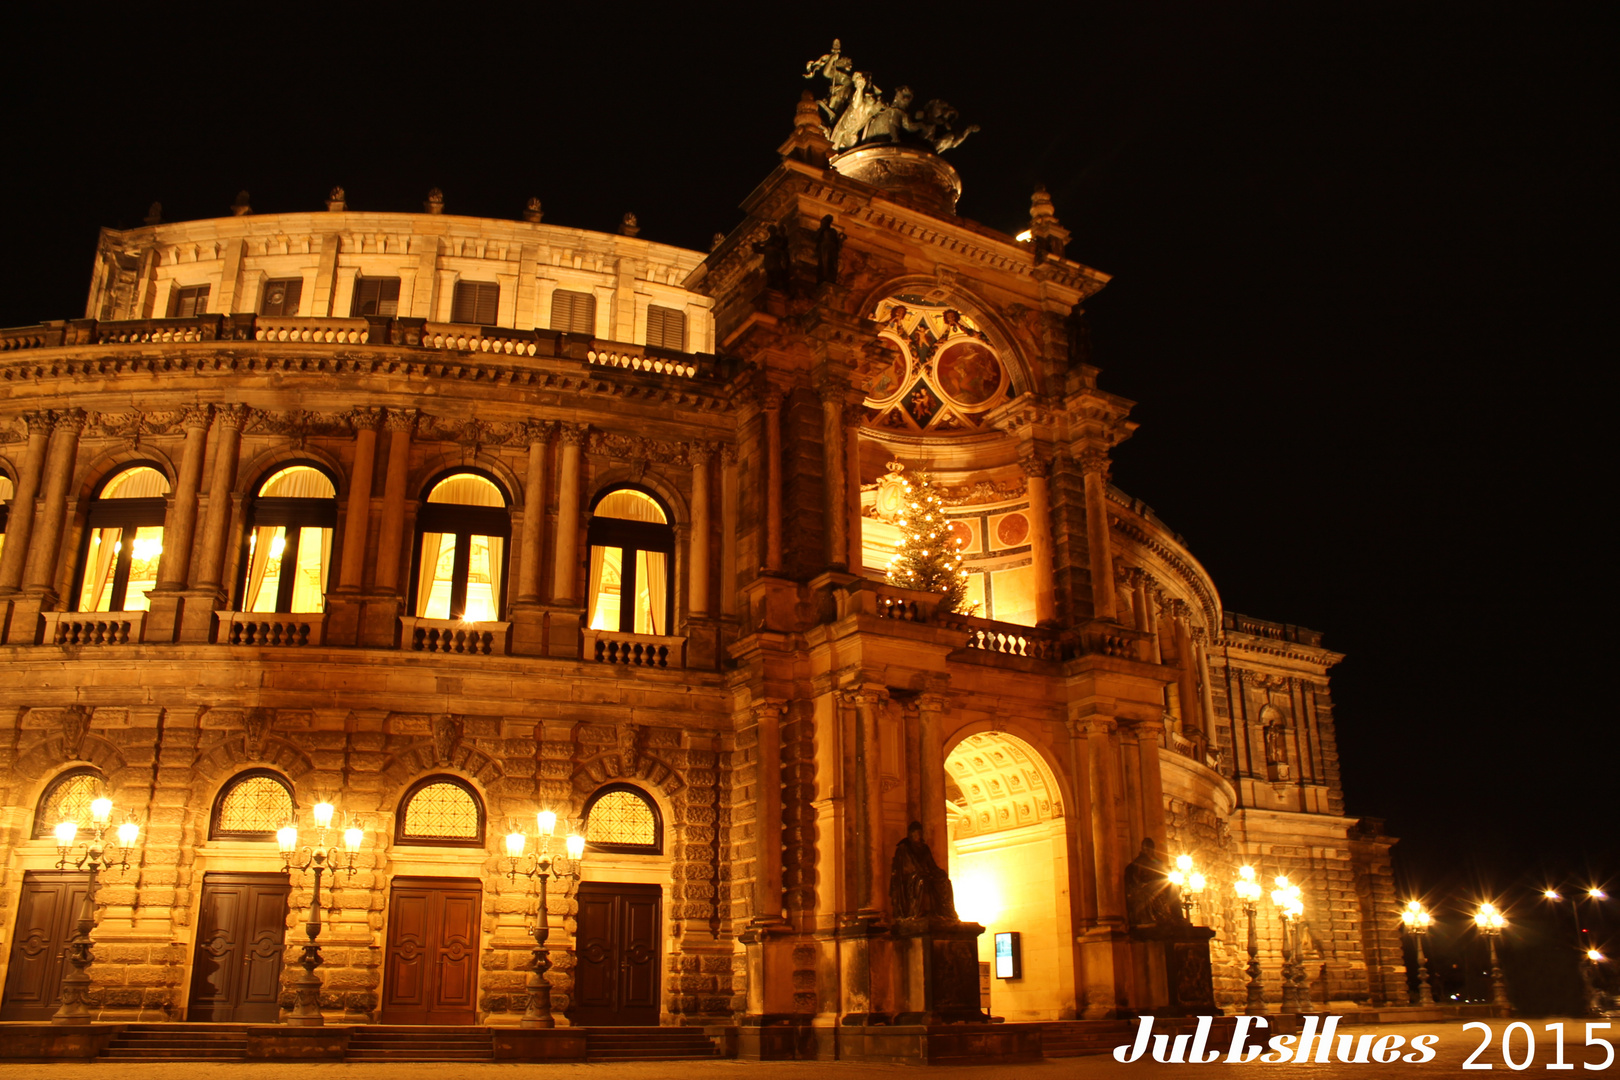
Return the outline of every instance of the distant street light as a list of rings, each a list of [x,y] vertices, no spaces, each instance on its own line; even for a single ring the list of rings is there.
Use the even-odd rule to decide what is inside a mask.
[[[1484,901],[1474,916],[1475,925],[1485,936],[1489,944],[1492,994],[1492,1004],[1507,1014],[1511,1009],[1507,993],[1505,978],[1498,962],[1497,941],[1507,920],[1493,904]]]
[[[1435,1004],[1428,978],[1428,966],[1424,945],[1424,938],[1432,921],[1432,917],[1418,900],[1410,900],[1401,914],[1402,924],[1414,939],[1415,972],[1418,999],[1411,1004],[1428,1006]]]
[[[1571,890],[1567,897],[1575,926],[1578,949],[1584,954],[1579,966],[1586,1006],[1586,1016],[1595,1017],[1602,1016],[1602,996],[1597,986],[1597,965],[1606,959],[1592,944],[1581,920],[1579,890]],[[1609,895],[1599,886],[1588,886],[1584,891],[1586,901],[1595,903],[1607,900]],[[1547,888],[1542,897],[1555,904],[1567,898],[1556,889]]]
[[[1260,980],[1261,967],[1258,960],[1258,940],[1256,928],[1257,907],[1262,891],[1253,867],[1245,864],[1239,871],[1239,878],[1234,884],[1234,891],[1242,904],[1247,921],[1247,949],[1249,960],[1246,969],[1248,980],[1246,988],[1246,1012],[1252,1016],[1264,1013],[1263,989]]]

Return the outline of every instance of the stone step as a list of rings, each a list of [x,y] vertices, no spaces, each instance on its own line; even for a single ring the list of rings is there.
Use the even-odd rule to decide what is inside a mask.
[[[386,1061],[409,1062],[440,1061],[462,1061],[481,1062],[494,1060],[492,1050],[419,1050],[406,1048],[390,1049],[366,1049],[358,1050],[351,1048],[346,1055],[347,1061]]]
[[[163,1061],[184,1060],[244,1060],[246,1056],[245,1051],[229,1050],[180,1049],[163,1047],[154,1048],[107,1048],[100,1057],[105,1060],[138,1060],[142,1061],[159,1060]]]
[[[178,1049],[226,1049],[247,1051],[247,1040],[212,1040],[189,1038],[159,1039],[138,1039],[114,1038],[108,1042],[108,1048],[127,1048],[150,1049],[155,1048]]]
[[[707,1052],[678,1053],[659,1051],[587,1051],[587,1061],[597,1062],[614,1061],[688,1061],[718,1059],[719,1053],[712,1048]]]
[[[406,1049],[429,1050],[463,1050],[479,1052],[491,1052],[492,1044],[490,1039],[469,1040],[465,1041],[436,1039],[428,1040],[379,1040],[363,1041],[351,1039],[349,1045],[352,1050],[383,1050]]]

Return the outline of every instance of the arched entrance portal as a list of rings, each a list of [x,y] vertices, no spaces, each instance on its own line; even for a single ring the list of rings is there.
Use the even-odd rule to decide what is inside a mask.
[[[1076,1013],[1067,821],[1060,788],[1050,767],[1027,742],[1002,732],[986,732],[967,736],[946,756],[945,787],[950,844],[949,865],[959,916],[987,927],[979,943],[980,964],[990,963],[990,1007],[992,1014],[1013,1021],[1074,1018]],[[1017,932],[1021,948],[1021,970],[1016,978],[997,978],[994,962],[995,934]]]

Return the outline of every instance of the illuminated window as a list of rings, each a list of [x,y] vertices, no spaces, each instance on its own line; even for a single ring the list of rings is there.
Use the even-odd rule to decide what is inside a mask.
[[[552,293],[550,329],[560,331],[594,336],[596,304],[594,295],[589,293],[558,289]]]
[[[170,490],[166,477],[154,467],[144,465],[127,468],[106,481],[89,509],[87,536],[80,563],[77,611],[145,611],[148,607],[147,592],[156,585],[163,544],[164,501]]]
[[[3,556],[9,505],[15,493],[11,479],[4,474],[0,472],[0,556]]]
[[[64,820],[76,821],[82,831],[91,828],[91,802],[104,792],[104,784],[101,774],[93,768],[82,767],[69,770],[54,779],[46,788],[37,805],[32,834],[34,838],[52,838],[55,825]]]
[[[252,527],[248,530],[244,575],[239,595],[242,599],[241,610],[249,612],[323,612],[330,568],[332,540],[337,511],[335,486],[323,471],[308,465],[293,465],[275,472],[259,487],[252,509]]]
[[[298,278],[272,280],[266,283],[261,299],[260,314],[272,316],[298,316],[303,280]]]
[[[686,319],[684,312],[674,309],[650,305],[647,314],[646,345],[653,347],[659,347],[684,351],[686,347],[685,339]]]
[[[206,314],[210,289],[210,285],[180,287],[171,294],[169,318],[189,318]]]
[[[398,842],[458,846],[482,846],[484,841],[484,810],[478,795],[465,781],[449,776],[435,776],[416,782],[402,800],[396,838]]]
[[[459,323],[475,323],[481,325],[494,325],[497,319],[499,296],[499,285],[494,283],[470,282],[457,282],[454,289],[451,321]]]
[[[618,488],[597,498],[589,528],[589,625],[591,629],[668,636],[673,612],[671,578],[675,537],[665,508],[647,492],[631,488]]]
[[[371,315],[390,317],[398,315],[401,279],[394,277],[358,277],[356,281],[352,296],[350,313],[352,317]]]
[[[414,581],[414,611],[419,618],[458,619],[473,622],[500,620],[504,613],[504,580],[511,519],[503,490],[485,475],[472,472],[456,472],[440,479],[431,486],[418,520]]]
[[[661,822],[655,804],[640,789],[624,784],[614,784],[595,792],[584,808],[585,838],[592,849],[614,852],[657,854],[662,852]]]
[[[238,775],[226,784],[216,800],[210,828],[210,839],[230,839],[264,841],[275,839],[275,831],[293,819],[294,804],[291,789],[281,776],[266,770],[253,770]]]

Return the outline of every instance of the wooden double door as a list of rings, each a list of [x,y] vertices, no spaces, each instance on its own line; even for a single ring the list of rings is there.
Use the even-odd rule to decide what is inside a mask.
[[[3,998],[0,1004],[0,1021],[49,1021],[60,1004],[66,948],[89,892],[87,873],[27,871],[24,875]]]
[[[575,1001],[568,1014],[576,1025],[637,1026],[658,1025],[660,1017],[660,934],[661,890],[659,886],[588,882],[579,885]]]
[[[381,1024],[468,1025],[476,1024],[482,899],[480,882],[455,879],[397,877],[393,880],[389,909]]]
[[[289,882],[286,873],[209,873],[204,876],[187,1017],[193,1022],[277,1023],[280,1018],[279,998],[283,958],[287,937]]]

